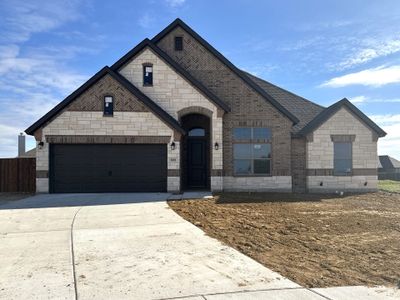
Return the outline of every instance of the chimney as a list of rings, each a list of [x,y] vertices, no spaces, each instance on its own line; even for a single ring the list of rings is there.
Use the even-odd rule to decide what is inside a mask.
[[[21,132],[19,136],[18,137],[18,157],[20,157],[24,155],[25,153],[25,137],[22,132]]]

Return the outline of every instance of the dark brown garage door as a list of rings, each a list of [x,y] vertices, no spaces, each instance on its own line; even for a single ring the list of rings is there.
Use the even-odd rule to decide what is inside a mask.
[[[167,145],[67,145],[52,144],[50,147],[50,191],[54,193],[89,192],[162,192],[166,191],[167,181]]]

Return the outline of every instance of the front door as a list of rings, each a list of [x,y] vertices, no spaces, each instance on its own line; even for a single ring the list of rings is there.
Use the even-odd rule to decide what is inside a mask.
[[[207,188],[207,140],[203,138],[197,137],[188,137],[187,144],[187,188]]]

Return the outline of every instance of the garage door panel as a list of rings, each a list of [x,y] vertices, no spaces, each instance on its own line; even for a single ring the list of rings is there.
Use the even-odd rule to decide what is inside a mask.
[[[156,191],[166,191],[167,179],[167,150],[166,145],[136,145],[51,145],[50,175],[51,187],[51,192],[133,192]]]

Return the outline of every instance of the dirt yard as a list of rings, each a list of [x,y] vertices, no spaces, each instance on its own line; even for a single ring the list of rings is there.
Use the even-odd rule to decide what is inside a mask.
[[[396,286],[400,284],[400,194],[393,194],[385,192],[379,192],[361,195],[332,196],[322,195],[225,193],[217,196],[213,199],[201,200],[169,201],[170,207],[183,217],[201,228],[208,234],[235,248],[270,268],[300,284],[309,287],[325,287],[349,285],[379,285]]]

